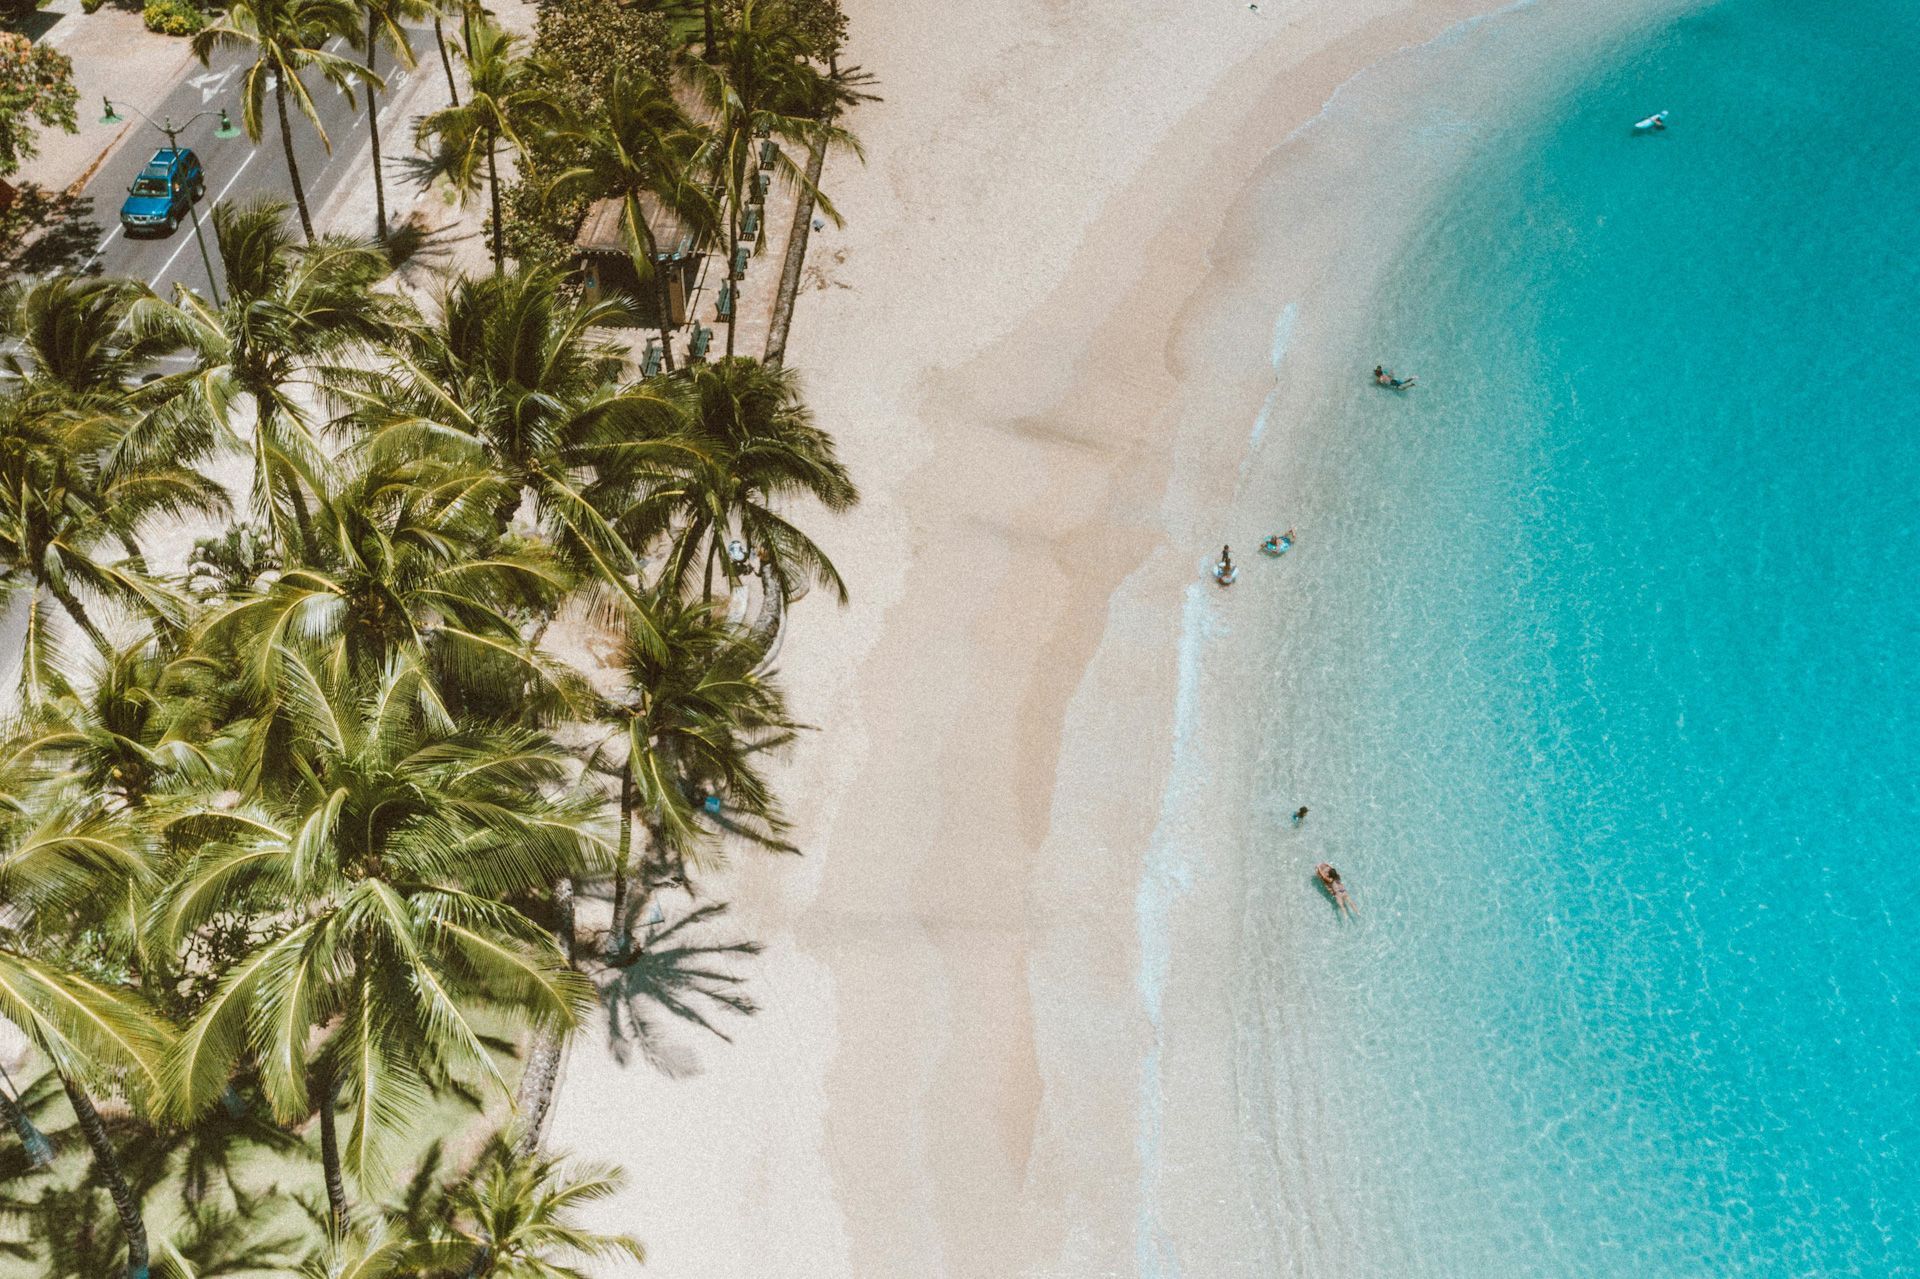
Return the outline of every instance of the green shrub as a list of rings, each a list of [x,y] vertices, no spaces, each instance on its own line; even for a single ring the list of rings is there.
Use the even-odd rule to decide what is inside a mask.
[[[83,12],[90,14],[98,11],[104,4],[106,0],[82,0],[82,6]]]
[[[191,36],[207,25],[208,18],[188,0],[146,0],[142,17],[148,29],[159,33],[176,36]]]

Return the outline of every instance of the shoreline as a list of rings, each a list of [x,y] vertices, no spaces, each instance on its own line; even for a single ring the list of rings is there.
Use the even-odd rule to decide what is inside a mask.
[[[740,857],[731,898],[739,927],[769,946],[750,976],[762,1013],[732,1028],[734,1045],[693,1043],[681,1078],[618,1068],[591,1042],[576,1047],[555,1116],[553,1146],[585,1156],[639,1150],[650,1176],[599,1215],[647,1237],[657,1274],[1176,1274],[1186,1243],[1265,1204],[1249,1181],[1233,1077],[1236,1008],[1218,990],[1221,974],[1245,970],[1221,914],[1239,870],[1163,856],[1183,836],[1167,805],[1201,811],[1168,750],[1184,638],[1163,624],[1182,607],[1204,619],[1216,603],[1195,579],[1223,512],[1241,504],[1252,453],[1286,456],[1296,387],[1317,384],[1341,305],[1357,325],[1373,289],[1261,283],[1294,306],[1284,384],[1275,389],[1276,302],[1256,325],[1213,287],[1282,250],[1321,278],[1350,227],[1324,206],[1307,234],[1259,235],[1251,207],[1289,144],[1305,152],[1356,77],[1501,6],[1312,6],[1290,24],[1227,3],[1205,41],[1169,47],[1193,22],[1170,3],[1141,18],[1074,14],[1091,32],[1002,3],[972,9],[851,3],[855,60],[879,75],[884,101],[857,118],[869,165],[830,161],[825,185],[848,217],[849,232],[816,236],[790,357],[867,493],[862,509],[820,535],[856,590],[848,610],[802,609],[781,663],[800,718],[826,727],[796,747],[787,783],[805,861]],[[1188,59],[1146,90],[1114,72],[1156,50]],[[1037,157],[1004,154],[1022,120],[1058,120]],[[1125,124],[1144,104],[1164,110],[1145,160]],[[1163,1021],[1151,1007],[1159,909],[1167,921]],[[1254,1267],[1244,1234],[1227,1229],[1217,1246]],[[1023,260],[996,230],[1035,229]],[[608,1125],[605,1102],[617,1094],[631,1121]],[[1179,1240],[1157,1233],[1166,1214],[1182,1220]],[[1083,76],[1115,100],[1087,102]],[[977,120],[953,105],[987,99]]]
[[[1225,594],[1203,581],[1195,554],[1181,635],[1183,684],[1174,760],[1141,899],[1142,934],[1166,955],[1157,995],[1167,1010],[1158,1055],[1140,1083],[1144,1125],[1167,1133],[1156,1165],[1179,1170],[1162,1190],[1143,1170],[1140,1274],[1363,1274],[1360,1222],[1333,1190],[1328,1153],[1341,1148],[1338,1105],[1297,1069],[1277,1091],[1273,1054],[1298,1068],[1305,1039],[1340,1043],[1339,1015],[1363,1015],[1364,985],[1348,1011],[1303,988],[1296,955],[1270,948],[1276,918],[1301,925],[1318,905],[1309,868],[1340,835],[1326,811],[1305,831],[1292,831],[1285,815],[1317,795],[1289,783],[1290,732],[1246,714],[1279,694],[1275,667],[1287,664],[1289,630],[1319,627],[1366,604],[1333,565],[1358,553],[1339,508],[1369,502],[1368,494],[1316,490],[1317,460],[1375,389],[1364,384],[1368,366],[1394,357],[1365,343],[1399,258],[1419,235],[1440,234],[1426,219],[1510,114],[1551,116],[1563,73],[1649,20],[1674,15],[1682,5],[1651,0],[1598,13],[1568,5],[1512,5],[1456,23],[1420,47],[1399,50],[1345,81],[1318,117],[1274,151],[1227,221],[1215,256],[1229,263],[1208,277],[1219,343],[1240,339],[1239,368],[1270,356],[1275,377],[1236,453],[1232,496],[1208,500],[1201,471],[1225,469],[1225,458],[1192,467],[1195,523],[1211,519],[1249,552],[1241,589]],[[1311,694],[1325,670],[1284,679],[1282,725],[1322,715]],[[1297,524],[1299,541],[1283,565],[1269,566],[1250,552],[1257,536]],[[1397,421],[1417,403],[1386,400],[1378,417]],[[1318,1139],[1289,1144],[1279,1134],[1304,1129]]]

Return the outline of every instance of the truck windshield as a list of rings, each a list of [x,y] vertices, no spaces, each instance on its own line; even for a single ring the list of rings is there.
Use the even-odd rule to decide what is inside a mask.
[[[169,185],[166,179],[162,177],[154,177],[144,176],[137,179],[132,193],[141,196],[158,196],[163,197],[169,194]]]

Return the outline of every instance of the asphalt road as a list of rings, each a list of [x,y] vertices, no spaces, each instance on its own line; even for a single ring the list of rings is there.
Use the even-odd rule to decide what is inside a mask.
[[[216,56],[209,68],[192,63],[152,116],[181,123],[202,112],[209,112],[180,131],[180,143],[198,153],[206,175],[206,195],[198,204],[208,256],[219,267],[209,214],[215,202],[271,195],[292,203],[292,191],[276,113],[269,93],[258,143],[241,134],[225,141],[214,137],[220,108],[228,109],[236,126],[241,125],[240,81],[252,58],[244,50]],[[171,234],[128,235],[118,222],[118,209],[135,176],[167,141],[163,131],[124,106],[119,109],[136,124],[84,189],[83,207],[98,233],[95,250],[80,263],[85,270],[140,279],[168,297],[177,283],[205,294],[209,281],[190,218]],[[357,111],[342,92],[311,71],[305,78],[332,146],[330,151],[310,122],[293,113],[294,148],[309,207],[315,217],[344,181],[371,183],[368,128],[362,93]],[[439,72],[430,34],[414,32],[411,41],[421,62],[409,72],[383,48],[380,68],[387,87],[379,99],[384,108],[410,77]],[[382,123],[382,143],[388,182],[390,217],[395,206],[395,159],[412,155],[411,120],[399,120],[389,111]],[[83,112],[98,112],[99,104],[82,104]],[[338,52],[344,42],[336,38],[327,48]],[[288,216],[297,233],[297,218],[290,206]],[[352,230],[371,235],[372,225]]]

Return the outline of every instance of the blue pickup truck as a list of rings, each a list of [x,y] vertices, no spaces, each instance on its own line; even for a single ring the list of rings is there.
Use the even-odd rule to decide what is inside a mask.
[[[120,210],[120,222],[129,235],[141,232],[172,233],[193,204],[205,194],[205,176],[200,162],[193,150],[164,148],[157,151],[129,188],[129,193]]]

